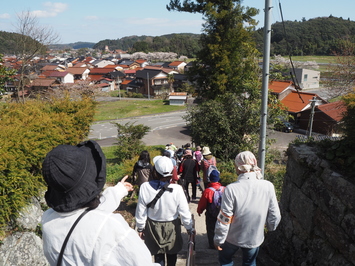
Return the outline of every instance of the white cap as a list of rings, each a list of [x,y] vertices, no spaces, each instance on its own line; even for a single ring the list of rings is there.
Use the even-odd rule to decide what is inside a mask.
[[[165,156],[157,156],[153,158],[154,168],[155,166],[156,171],[164,177],[172,176],[172,172],[174,167],[171,159]]]

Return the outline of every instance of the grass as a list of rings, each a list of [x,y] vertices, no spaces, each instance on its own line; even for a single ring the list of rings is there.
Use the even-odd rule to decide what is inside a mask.
[[[291,59],[295,61],[305,62],[310,61],[314,61],[318,63],[326,64],[335,63],[337,57],[335,56],[291,56]]]
[[[187,108],[184,106],[177,106],[169,105],[168,101],[158,100],[126,100],[122,99],[117,101],[109,102],[99,102],[97,107],[97,111],[94,117],[94,121],[98,121],[118,119],[154,114],[175,111],[184,110]]]

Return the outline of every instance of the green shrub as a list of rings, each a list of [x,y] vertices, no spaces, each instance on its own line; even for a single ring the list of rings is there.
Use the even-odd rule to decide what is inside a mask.
[[[4,227],[14,218],[18,215],[18,210],[22,207],[24,207],[32,196],[38,196],[45,186],[41,173],[41,168],[42,162],[45,156],[51,149],[60,144],[76,144],[83,140],[87,135],[89,131],[90,125],[93,119],[95,103],[89,99],[78,100],[74,101],[68,97],[45,102],[34,100],[28,101],[24,104],[16,103],[10,103],[0,106],[0,141],[1,145],[0,154],[0,186],[1,190],[0,195],[0,234],[4,234]]]

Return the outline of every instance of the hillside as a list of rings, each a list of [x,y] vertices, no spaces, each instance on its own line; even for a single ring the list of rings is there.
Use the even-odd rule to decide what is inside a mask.
[[[103,40],[97,43],[93,48],[103,50],[106,45],[112,50],[120,49],[131,53],[138,52],[174,52],[179,55],[183,55],[191,58],[196,56],[196,53],[200,50],[200,46],[199,42],[200,34],[184,33],[180,33],[178,34],[170,34],[159,36],[130,36],[115,40]]]
[[[330,16],[328,17],[320,17],[307,20],[297,21],[285,21],[284,25],[280,22],[272,23],[271,52],[272,55],[286,55],[290,54],[294,56],[299,55],[332,55],[339,50],[342,42],[347,39],[355,43],[355,21]],[[104,50],[107,45],[111,51],[119,49],[130,53],[139,52],[172,52],[192,58],[196,57],[196,53],[200,50],[199,34],[185,33],[173,34],[157,36],[129,36],[118,39],[108,39],[102,40],[97,43],[85,42],[78,42],[67,44],[61,44],[53,45],[49,48],[62,49],[71,49],[90,48]],[[12,33],[0,31],[0,53],[9,54],[13,53],[13,48],[15,43],[16,33]],[[254,36],[257,47],[261,54],[263,49],[263,27],[254,32]]]
[[[355,41],[355,21],[346,20],[336,17],[331,16],[327,17],[320,17],[312,19],[300,21],[285,21],[284,25],[280,22],[272,23],[271,54],[289,55],[289,53],[294,56],[299,55],[332,55],[336,52],[338,52],[342,42],[347,39],[353,42]],[[263,40],[263,27],[255,32],[255,37],[258,50],[262,52]]]

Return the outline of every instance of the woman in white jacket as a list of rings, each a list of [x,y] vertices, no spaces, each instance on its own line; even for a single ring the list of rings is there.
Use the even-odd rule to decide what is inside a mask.
[[[165,255],[168,266],[175,266],[177,259],[177,253],[182,249],[181,222],[188,232],[192,234],[192,224],[191,215],[186,197],[181,186],[177,184],[170,184],[172,173],[174,167],[172,161],[168,158],[164,156],[157,156],[153,159],[154,167],[153,176],[154,180],[143,183],[140,188],[138,202],[136,210],[136,223],[139,234],[144,240],[151,253],[154,257],[156,262],[163,266],[165,265]]]
[[[93,141],[87,141],[76,146],[66,145],[60,145],[48,153],[43,163],[43,175],[48,187],[45,197],[47,203],[50,208],[43,214],[42,222],[44,254],[51,265],[80,265],[87,266],[116,265],[129,266],[154,265],[149,251],[133,229],[129,227],[127,223],[121,215],[114,212],[120,204],[121,199],[133,189],[131,184],[126,182],[127,176],[122,179],[116,186],[107,188],[101,193],[106,180],[106,166],[105,157],[99,145]],[[68,233],[77,219],[84,213],[86,213],[77,224],[68,238],[67,244],[63,246]],[[62,248],[63,250],[61,262],[58,262]]]

